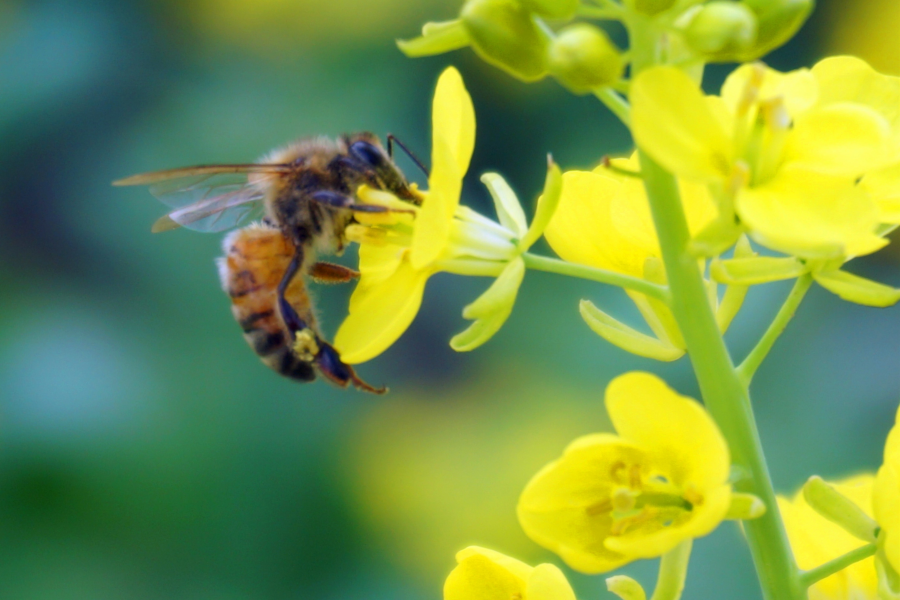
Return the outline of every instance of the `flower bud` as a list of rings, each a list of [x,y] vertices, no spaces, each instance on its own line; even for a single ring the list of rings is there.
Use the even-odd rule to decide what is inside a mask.
[[[792,38],[799,28],[803,25],[813,9],[814,0],[743,0],[743,4],[747,6],[756,16],[758,21],[758,31],[756,41],[752,48],[738,58],[744,62],[754,60],[779,47]]]
[[[621,75],[624,65],[621,55],[604,31],[588,23],[579,23],[562,29],[553,41],[548,49],[548,67],[550,72],[566,87],[575,93],[586,93],[595,88],[614,83]]]
[[[755,14],[743,4],[731,1],[719,0],[708,3],[699,10],[690,21],[685,30],[685,39],[691,48],[704,56],[707,60],[730,61],[750,49],[756,41],[757,31],[757,20]]]
[[[653,16],[670,8],[674,5],[676,0],[626,0],[625,4],[631,9],[646,16]]]
[[[520,0],[521,4],[528,10],[539,15],[552,19],[567,19],[573,16],[579,5],[579,0]]]
[[[469,35],[471,45],[484,60],[508,72],[515,77],[525,81],[535,81],[540,79],[547,73],[546,52],[550,37],[537,24],[528,10],[515,0],[469,0],[462,9],[461,18]]]

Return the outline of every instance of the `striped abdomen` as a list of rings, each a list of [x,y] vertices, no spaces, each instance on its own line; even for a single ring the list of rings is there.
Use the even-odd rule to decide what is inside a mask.
[[[290,241],[286,239],[279,228],[261,222],[233,232],[226,237],[223,244],[225,255],[218,262],[222,287],[232,300],[232,313],[244,332],[245,339],[266,365],[284,376],[301,381],[313,381],[316,377],[313,363],[299,359],[291,349],[292,340],[278,309],[277,288],[295,252]],[[316,330],[315,319],[303,276],[299,275],[293,279],[285,294],[285,298],[310,327]]]

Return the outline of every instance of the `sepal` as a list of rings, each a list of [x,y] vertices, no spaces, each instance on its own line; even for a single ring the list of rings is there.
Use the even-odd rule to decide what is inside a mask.
[[[548,169],[542,194],[539,198],[532,223],[524,237],[519,243],[519,250],[524,253],[540,238],[556,211],[562,194],[562,174],[557,164],[548,155]]]
[[[494,173],[485,173],[481,178],[482,183],[486,186],[494,202],[496,212],[501,225],[513,232],[520,240],[524,237],[528,228],[525,214],[515,193],[501,175]]]
[[[813,276],[820,285],[845,300],[859,304],[876,307],[887,307],[896,304],[900,299],[900,289],[895,288],[866,279],[841,270],[814,272]]]
[[[753,494],[733,492],[731,499],[731,503],[725,518],[733,520],[749,520],[758,518],[762,516],[766,513],[766,507],[762,500]]]
[[[813,475],[803,486],[803,496],[807,503],[820,515],[857,538],[870,543],[875,541],[878,528],[878,524],[851,500],[821,478]]]
[[[721,333],[725,333],[729,327],[734,318],[741,308],[749,288],[747,285],[729,284],[716,310],[716,317],[717,325]],[[735,259],[744,259],[756,257],[757,253],[752,248],[746,235],[742,235],[735,247],[733,255]]]
[[[793,257],[778,258],[774,257],[749,257],[745,258],[719,259],[713,260],[710,266],[710,274],[717,282],[733,285],[749,286],[795,278],[799,277],[806,273],[809,269],[805,264]]]
[[[616,575],[606,579],[606,583],[608,591],[616,595],[622,600],[646,600],[646,593],[640,583],[628,576],[624,575]]]
[[[470,351],[484,344],[501,328],[511,313],[515,302],[518,290],[524,277],[525,269],[524,261],[520,256],[509,263],[486,291],[472,303],[464,308],[462,317],[474,321],[466,330],[453,337],[450,342],[451,347],[458,352]]]
[[[752,10],[758,20],[758,27],[755,45],[738,58],[742,62],[748,62],[756,59],[781,46],[793,37],[809,16],[814,6],[814,0],[742,0],[742,3]]]
[[[413,39],[396,41],[398,48],[407,56],[411,58],[435,55],[444,53],[463,48],[470,44],[469,36],[461,20],[457,19],[450,21],[426,23],[423,27],[421,36]]]
[[[574,15],[579,5],[579,0],[520,0],[521,3],[529,10],[537,14],[550,19],[568,19]]]
[[[587,300],[582,300],[579,305],[580,314],[590,328],[596,333],[612,344],[622,349],[637,355],[662,361],[669,362],[676,360],[684,355],[685,351],[667,342],[640,332],[619,321],[606,313]]]

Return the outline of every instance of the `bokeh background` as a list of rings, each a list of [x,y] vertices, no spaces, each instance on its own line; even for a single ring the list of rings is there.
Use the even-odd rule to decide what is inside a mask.
[[[570,97],[551,81],[525,87],[461,51],[431,59],[405,60],[391,40],[414,35],[423,21],[454,16],[455,0],[197,0],[183,1],[61,0],[0,2],[0,598],[54,600],[437,599],[456,550],[475,542],[532,561],[559,561],[527,540],[516,524],[513,505],[526,480],[575,436],[608,428],[601,395],[609,379],[628,369],[652,369],[683,393],[697,393],[687,360],[665,366],[624,354],[592,334],[577,316],[577,301],[584,296],[628,319],[635,313],[620,290],[530,273],[510,321],[488,345],[471,354],[454,354],[446,341],[466,325],[459,313],[489,282],[440,274],[429,283],[422,313],[393,349],[360,369],[366,379],[393,389],[385,398],[282,380],[262,366],[243,341],[213,267],[221,236],[181,231],[153,237],[148,226],[164,211],[144,189],[111,189],[109,181],[136,172],[197,163],[248,161],[296,137],[361,130],[396,134],[423,157],[429,154],[429,98],[437,75],[447,63],[459,66],[475,101],[479,136],[465,200],[474,208],[493,214],[476,176],[489,169],[502,172],[530,205],[540,188],[548,150],[566,168],[590,166],[606,153],[628,150],[625,131],[592,99]],[[815,288],[753,382],[760,427],[778,489],[790,493],[812,472],[834,477],[876,467],[900,397],[900,306],[880,311],[845,303]],[[894,0],[824,1],[799,37],[768,59],[783,70],[809,64],[826,53],[854,52],[891,74],[900,74],[900,5]],[[752,567],[736,526],[728,523],[696,545],[686,597],[759,598]],[[747,352],[787,291],[781,284],[753,290],[727,339],[738,357]],[[856,272],[900,285],[900,254],[892,248],[854,263]],[[346,308],[349,289],[330,288],[317,292],[325,327],[332,333]],[[569,573],[581,600],[608,597],[602,578]],[[651,585],[656,564],[646,560],[624,570]],[[722,81],[724,70],[712,69],[710,82]]]

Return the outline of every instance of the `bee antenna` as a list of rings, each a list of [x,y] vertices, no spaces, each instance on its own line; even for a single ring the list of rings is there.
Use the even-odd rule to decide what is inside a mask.
[[[398,139],[392,134],[387,135],[387,149],[389,157],[393,160],[393,144],[396,143],[404,152],[423,172],[428,178],[429,174],[429,170],[418,158],[415,154],[414,154]]]

